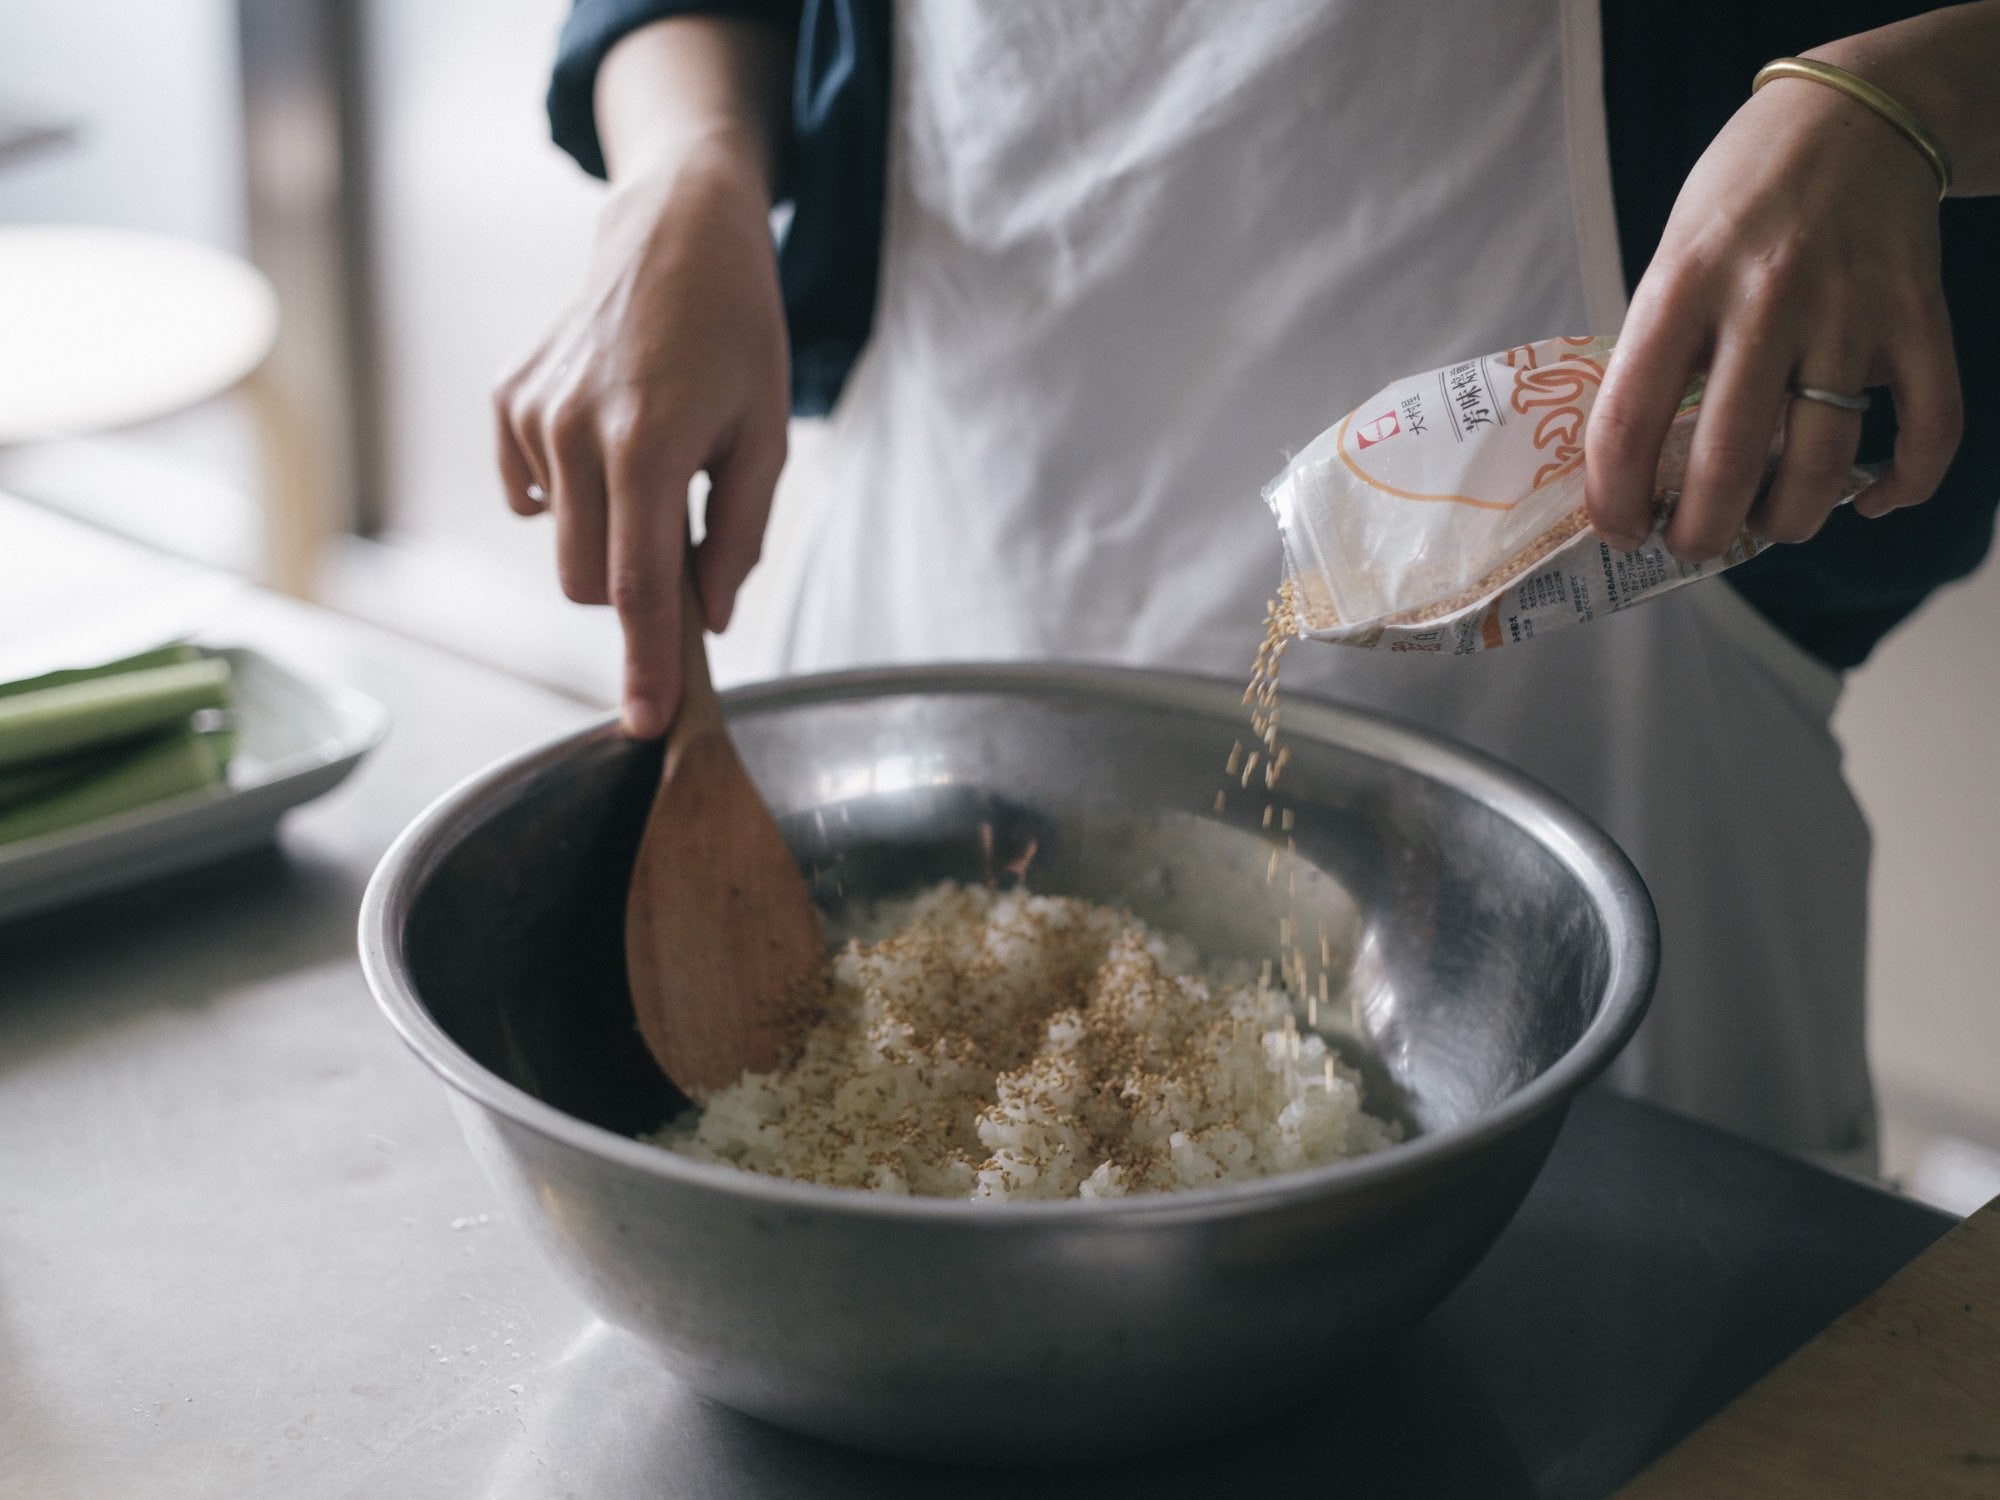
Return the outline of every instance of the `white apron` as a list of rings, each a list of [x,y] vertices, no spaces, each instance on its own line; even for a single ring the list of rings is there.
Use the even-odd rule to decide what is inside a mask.
[[[1437,7],[1305,0],[923,0],[898,6],[885,249],[876,329],[835,414],[790,561],[778,672],[942,659],[1080,658],[1246,676],[1281,565],[1277,535],[1258,493],[1292,450],[1391,378],[1550,334],[1614,331],[1623,313],[1592,0]],[[1395,658],[1306,643],[1287,654],[1285,688],[1354,701],[1433,728],[1508,760],[1578,804],[1627,849],[1660,909],[1665,957],[1651,1017],[1613,1074],[1622,1087],[1778,1146],[1866,1162],[1874,1139],[1861,1006],[1868,838],[1828,727],[1839,679],[1792,646],[1724,585],[1709,584],[1526,646],[1459,660]]]

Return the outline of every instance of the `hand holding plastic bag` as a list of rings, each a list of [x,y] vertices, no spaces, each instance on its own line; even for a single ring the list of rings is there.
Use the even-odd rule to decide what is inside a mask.
[[[1749,559],[1763,546],[1746,530],[1720,558],[1702,564],[1678,561],[1661,541],[1660,528],[1676,501],[1702,391],[1698,380],[1686,394],[1663,451],[1655,484],[1655,531],[1636,551],[1619,552],[1592,535],[1584,507],[1583,436],[1614,339],[1558,337],[1406,378],[1386,388],[1314,440],[1263,492],[1279,521],[1299,633],[1355,646],[1455,654],[1492,649],[1617,610]],[[1842,498],[1852,499],[1871,479],[1856,468]]]

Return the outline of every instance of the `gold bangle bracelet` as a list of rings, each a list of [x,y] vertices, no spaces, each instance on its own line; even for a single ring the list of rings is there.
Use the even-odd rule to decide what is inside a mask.
[[[1953,171],[1947,150],[1914,114],[1876,85],[1840,67],[1815,60],[1787,57],[1768,62],[1753,78],[1752,94],[1774,79],[1790,77],[1812,81],[1836,89],[1865,106],[1897,129],[1927,160],[1938,179],[1940,200],[1949,193]]]

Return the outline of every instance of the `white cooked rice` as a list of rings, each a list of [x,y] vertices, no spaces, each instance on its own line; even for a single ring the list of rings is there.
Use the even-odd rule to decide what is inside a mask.
[[[1358,1076],[1328,1052],[1320,1037],[1297,1030],[1292,995],[1242,973],[1203,973],[1192,945],[1101,904],[946,883],[876,910],[870,929],[835,954],[831,1003],[788,1068],[746,1078],[715,1095],[704,1110],[647,1138],[677,1153],[775,1176],[891,1193],[980,1198],[1110,1197],[1247,1180],[1375,1151],[1401,1138],[1400,1127],[1363,1111]]]

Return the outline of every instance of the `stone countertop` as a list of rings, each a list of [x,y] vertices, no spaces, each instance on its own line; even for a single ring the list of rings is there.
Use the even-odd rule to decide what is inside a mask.
[[[1600,1496],[1699,1423],[1951,1227],[1947,1217],[1600,1090],[1584,1095],[1522,1212],[1476,1272],[1364,1383],[1213,1446],[1107,1469],[1001,1476],[874,1460],[785,1434],[693,1397],[626,1337],[595,1322],[507,1218],[460,1138],[441,1085],[404,1049],[370,999],[353,954],[356,907],[373,863],[421,806],[485,762],[592,717],[576,703],[364,626],[249,590],[226,591],[78,530],[76,547],[130,580],[206,589],[206,638],[248,645],[379,698],[391,713],[390,736],[346,785],[289,817],[277,847],[0,930],[0,1470],[8,1492],[54,1500],[109,1496],[797,1496],[1350,1494]]]

